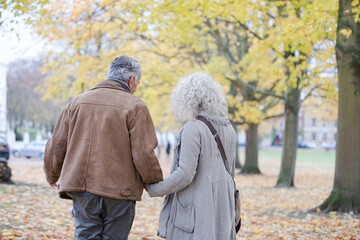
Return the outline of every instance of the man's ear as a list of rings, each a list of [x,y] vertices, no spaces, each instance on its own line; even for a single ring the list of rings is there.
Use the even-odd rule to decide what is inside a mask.
[[[132,76],[130,79],[133,84],[136,84],[135,77],[136,76]]]
[[[128,80],[127,83],[130,87],[130,83],[131,84],[135,83],[135,76],[131,76]]]

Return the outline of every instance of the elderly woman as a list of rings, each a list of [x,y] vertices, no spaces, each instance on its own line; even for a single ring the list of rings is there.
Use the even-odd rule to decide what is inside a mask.
[[[159,230],[158,235],[164,238],[172,240],[185,240],[189,239],[200,240],[229,240],[236,239],[235,225],[234,194],[234,163],[236,143],[236,134],[228,119],[226,99],[219,84],[214,81],[209,74],[195,73],[180,80],[172,95],[172,106],[174,115],[180,120],[189,120],[178,134],[174,148],[174,156],[170,176],[161,182],[146,186],[150,197],[159,197],[166,196],[159,220]],[[197,120],[198,116],[202,116],[214,126],[222,142],[230,173],[227,170],[215,139],[209,128],[204,122]]]

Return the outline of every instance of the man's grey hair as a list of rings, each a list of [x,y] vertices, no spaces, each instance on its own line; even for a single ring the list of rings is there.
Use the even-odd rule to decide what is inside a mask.
[[[135,83],[138,85],[141,77],[141,67],[139,63],[136,59],[126,56],[120,56],[115,59],[110,65],[107,75],[108,78],[112,78],[123,81],[128,81],[130,77],[134,76],[135,78]]]

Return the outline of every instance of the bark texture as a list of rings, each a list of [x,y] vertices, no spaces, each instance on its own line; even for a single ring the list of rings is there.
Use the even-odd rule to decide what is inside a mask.
[[[239,153],[238,140],[238,131],[236,125],[233,124],[233,126],[237,136],[236,147],[236,153],[235,164],[235,168],[241,169],[239,168],[243,167],[241,165]]]
[[[333,190],[328,198],[319,207],[323,212],[335,211],[360,213],[360,23],[355,22],[352,12],[351,0],[339,0],[339,6],[338,25],[337,34],[336,53],[338,73],[339,101],[338,108],[338,123],[337,136],[336,159],[335,173]],[[353,32],[348,38],[339,32],[343,29],[349,29]]]
[[[297,144],[298,128],[298,124],[300,104],[300,96],[301,90],[298,88],[293,88],[288,91],[285,102],[285,127],[284,140],[282,154],[282,158],[279,177],[278,178],[276,186],[279,187],[294,187],[294,180],[296,160]]]
[[[242,169],[241,173],[257,174],[261,173],[258,166],[258,124],[249,123],[247,128],[246,131],[246,138],[245,159],[245,163]]]

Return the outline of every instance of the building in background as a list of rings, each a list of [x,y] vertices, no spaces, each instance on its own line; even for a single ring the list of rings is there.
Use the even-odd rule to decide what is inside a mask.
[[[313,110],[309,107],[303,107],[300,111],[299,117],[298,138],[298,146],[306,148],[320,148],[331,149],[335,148],[336,144],[337,132],[337,120],[329,116],[323,115],[316,115]],[[285,127],[285,123],[284,118],[280,118],[274,121],[274,129],[276,129],[276,133],[274,139],[277,137],[280,139],[280,145],[283,139]]]
[[[7,130],[7,120],[6,116],[7,110],[7,101],[6,103],[7,97],[7,66],[4,64],[0,63],[0,135],[5,136],[6,136]]]
[[[306,110],[301,112],[299,124],[299,138],[302,142],[309,143],[316,147],[331,148],[335,148],[336,144],[337,132],[337,120],[330,117],[318,117],[310,115]]]

